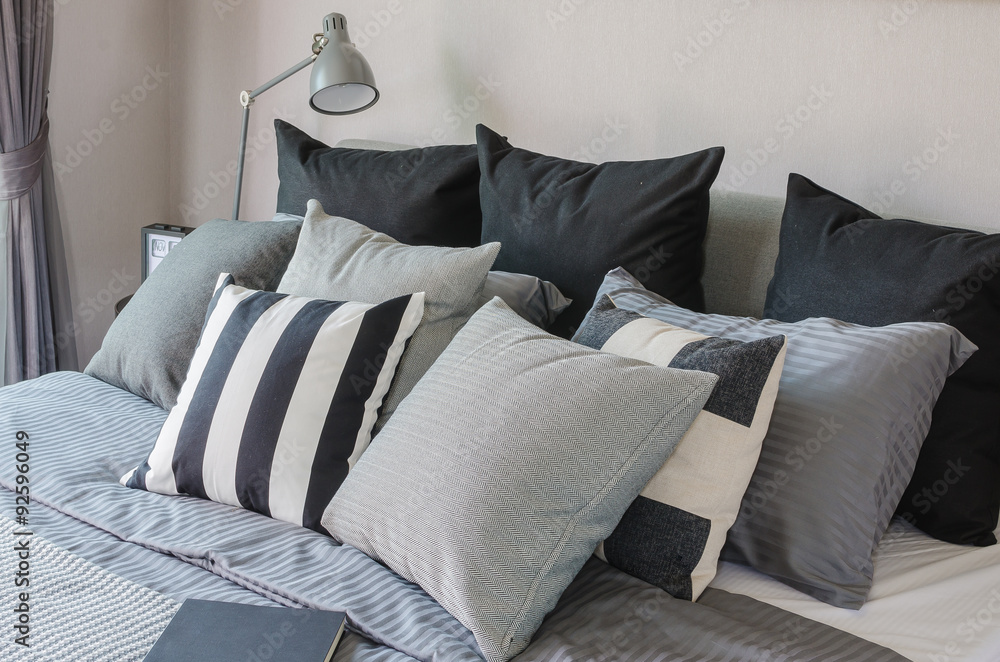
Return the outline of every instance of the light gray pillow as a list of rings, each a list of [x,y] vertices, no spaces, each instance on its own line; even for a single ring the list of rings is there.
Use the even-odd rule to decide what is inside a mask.
[[[507,660],[525,648],[544,618],[602,539],[612,532],[626,509],[676,446],[708,398],[718,377],[705,373],[664,368],[596,351],[549,335],[516,315],[498,298],[481,307],[419,383],[347,477],[320,522],[337,539],[358,548],[420,586],[471,630],[488,661]]]
[[[812,596],[839,607],[860,609],[871,588],[874,550],[883,535],[911,477],[921,445],[929,429],[932,409],[948,375],[958,369],[977,347],[951,326],[937,323],[909,323],[871,328],[817,317],[793,323],[696,313],[679,307],[649,291],[622,268],[608,273],[597,297],[608,295],[618,307],[700,333],[748,342],[776,335],[787,335],[787,353],[770,424],[757,465],[721,558],[746,564]]]
[[[258,223],[217,219],[204,224],[182,240],[149,276],[115,320],[104,338],[101,348],[86,367],[85,373],[154,402],[165,409],[172,408],[186,376],[220,272],[232,274],[238,285],[252,289],[273,291],[283,274],[294,249],[301,227],[300,223]]]
[[[474,248],[446,248],[426,246],[409,246],[351,220],[327,215],[318,201],[310,200],[298,245],[278,288],[278,292],[323,299],[375,304],[416,292],[425,291],[424,316],[400,362],[393,384],[387,395],[375,431],[381,429],[400,403],[478,307],[480,295],[488,272],[500,249],[498,242]],[[357,379],[370,379],[364,374]]]
[[[479,301],[481,305],[498,296],[523,318],[544,329],[551,325],[557,316],[571,304],[572,300],[566,298],[554,284],[531,275],[497,271],[489,271]],[[275,222],[304,221],[304,217],[285,213],[277,213],[271,220]]]

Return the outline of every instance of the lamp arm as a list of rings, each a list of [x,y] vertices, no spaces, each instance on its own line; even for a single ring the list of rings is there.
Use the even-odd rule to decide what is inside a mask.
[[[318,56],[318,53],[314,53],[305,59],[249,93],[250,104],[258,96],[295,74],[311,65]]]
[[[250,108],[253,104],[256,97],[295,74],[311,65],[319,55],[317,51],[312,55],[252,91],[243,91],[240,98],[243,109],[241,132],[237,163],[236,183],[232,216],[233,220],[237,220],[239,215],[248,131]]]

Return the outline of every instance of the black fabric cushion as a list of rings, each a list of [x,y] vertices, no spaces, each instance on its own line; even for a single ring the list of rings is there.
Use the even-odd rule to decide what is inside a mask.
[[[479,245],[482,219],[479,203],[479,167],[476,145],[449,145],[394,151],[334,148],[312,138],[287,122],[276,118],[279,186],[276,212],[304,216],[309,199],[318,199],[327,214],[353,220],[406,244],[460,247]]]
[[[552,282],[574,303],[556,319],[550,332],[569,337],[581,323],[607,272],[621,265],[637,277],[647,288],[684,307],[700,311],[705,308],[700,279],[703,263],[701,250],[709,212],[709,191],[723,160],[724,148],[717,147],[681,157],[637,162],[611,162],[597,165],[551,157],[512,147],[505,138],[481,124],[476,128],[481,174],[480,197],[483,213],[482,242],[500,241],[502,247],[494,269],[529,274]]]
[[[993,545],[1000,501],[1000,277],[1000,236],[903,220],[886,220],[796,174],[790,175],[781,229],[779,254],[766,301],[765,314],[789,323],[812,317],[829,317],[873,327],[908,321],[937,321],[951,323],[980,348],[949,378],[934,409],[931,429],[921,450],[914,475],[896,513],[933,536],[952,543]]]

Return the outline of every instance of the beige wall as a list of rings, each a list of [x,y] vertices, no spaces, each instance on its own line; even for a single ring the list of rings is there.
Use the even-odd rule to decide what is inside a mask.
[[[782,196],[788,171],[798,171],[878,211],[1000,229],[997,211],[1000,79],[994,30],[1000,23],[1000,3],[969,0],[737,0],[702,2],[559,0],[509,0],[502,3],[413,0],[324,1],[224,0],[101,1],[70,0],[64,15],[78,19],[70,34],[106,64],[97,67],[59,60],[71,48],[57,45],[52,104],[73,127],[53,127],[55,148],[108,114],[108,101],[141,78],[144,65],[161,61],[169,34],[169,123],[165,122],[163,90],[157,92],[93,159],[109,160],[63,187],[63,211],[75,221],[73,265],[81,296],[106,286],[109,265],[137,265],[138,226],[160,218],[194,225],[230,213],[232,189],[225,170],[235,154],[239,127],[239,90],[259,85],[307,55],[312,36],[329,10],[346,13],[353,35],[375,70],[383,98],[369,112],[342,118],[320,116],[307,109],[308,75],[304,72],[262,96],[255,105],[250,134],[258,137],[247,175],[243,218],[260,220],[273,214],[276,183],[272,120],[278,114],[327,142],[358,136],[410,143],[473,142],[475,123],[483,121],[528,149],[587,160],[639,159],[681,154],[719,143],[729,150],[718,185],[755,193]],[[93,352],[110,317],[105,314],[80,337],[83,360]],[[91,78],[87,92],[75,77],[85,68]],[[98,240],[94,227],[105,228],[106,241]],[[79,22],[95,30],[83,35]],[[78,118],[76,104],[88,111]]]
[[[66,258],[72,319],[57,313],[57,343],[75,343],[82,368],[96,350],[112,321],[114,303],[139,287],[140,226],[172,217],[168,183],[170,173],[168,103],[171,78],[168,54],[168,4],[161,0],[56,0],[53,56],[49,102],[51,155],[54,169],[55,199]]]

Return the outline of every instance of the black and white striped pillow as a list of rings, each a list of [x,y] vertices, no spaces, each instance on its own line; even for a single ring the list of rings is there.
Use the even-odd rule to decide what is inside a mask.
[[[120,480],[125,486],[165,494],[187,494],[260,512],[272,517],[324,532],[319,521],[326,506],[370,441],[372,428],[405,346],[423,317],[424,293],[403,296],[375,305],[350,302],[338,302],[239,288],[229,274],[220,275],[202,333],[176,406],[172,409],[147,460]]]

